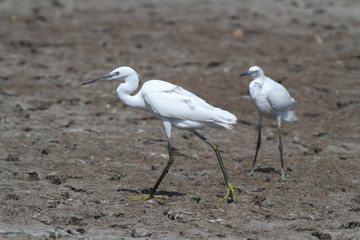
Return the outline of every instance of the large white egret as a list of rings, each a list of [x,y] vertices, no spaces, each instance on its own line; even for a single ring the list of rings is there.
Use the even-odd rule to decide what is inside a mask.
[[[152,198],[162,198],[158,196],[155,196],[155,192],[172,165],[174,161],[171,140],[171,130],[172,126],[181,129],[189,130],[212,147],[215,152],[227,186],[227,193],[225,197],[218,202],[223,201],[230,195],[232,201],[236,200],[234,189],[241,189],[230,184],[218,147],[208,139],[198,133],[195,129],[202,129],[206,127],[232,129],[232,124],[236,123],[236,117],[231,113],[210,105],[200,98],[179,86],[160,80],[150,80],[144,83],[142,87],[136,95],[130,95],[138,88],[139,82],[139,76],[131,67],[122,66],[101,77],[83,83],[83,85],[102,80],[123,80],[124,82],[119,85],[117,89],[118,96],[123,103],[131,107],[145,111],[154,115],[161,120],[165,129],[168,143],[169,157],[168,163],[154,186],[151,190],[149,195],[130,199],[135,200],[146,200]]]

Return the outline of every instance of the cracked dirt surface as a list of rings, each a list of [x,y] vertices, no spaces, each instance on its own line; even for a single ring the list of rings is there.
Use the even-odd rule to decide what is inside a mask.
[[[191,0],[89,1],[20,1],[0,0],[0,59],[0,181],[0,239],[52,239],[56,238],[119,239],[360,239],[360,127],[359,69],[360,59],[359,1],[310,1],[304,0],[240,1]],[[162,79],[181,86],[203,98],[209,103],[234,113],[239,119],[233,131],[207,129],[200,132],[219,145],[231,182],[243,189],[237,196],[237,202],[215,202],[227,192],[214,152],[191,133],[173,129],[173,138],[176,161],[157,191],[164,199],[133,203],[128,197],[138,196],[155,183],[167,161],[167,142],[161,122],[150,115],[124,106],[118,99],[115,92],[118,82],[104,82],[80,87],[83,82],[102,75],[121,65],[131,66],[141,74],[141,80]],[[267,76],[282,83],[299,103],[295,109],[299,119],[296,123],[283,123],[284,157],[287,177],[296,181],[278,182],[280,165],[277,143],[277,130],[273,119],[264,119],[263,140],[257,163],[257,176],[245,177],[250,168],[256,144],[256,112],[248,96],[249,79],[238,76],[252,65],[260,65]]]

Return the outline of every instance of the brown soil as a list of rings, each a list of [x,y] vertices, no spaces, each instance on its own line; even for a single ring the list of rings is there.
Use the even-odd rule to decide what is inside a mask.
[[[276,0],[264,1],[166,0],[48,1],[20,1],[0,0],[0,57],[0,165],[0,239],[48,239],[55,238],[126,239],[360,239],[360,100],[359,96],[360,36],[359,2],[350,0],[338,1]],[[167,142],[161,122],[149,114],[126,107],[119,101],[115,92],[118,82],[103,82],[80,87],[83,82],[102,75],[121,65],[131,66],[141,74],[141,80],[162,79],[179,85],[205,99],[209,103],[234,113],[239,119],[233,131],[207,129],[199,132],[219,145],[231,182],[243,190],[237,194],[237,202],[216,203],[227,191],[214,152],[190,132],[174,129],[172,138],[175,151],[175,163],[156,192],[165,198],[133,203],[128,197],[139,196],[155,183],[167,161]],[[250,168],[257,139],[256,112],[248,97],[250,78],[238,76],[252,65],[259,65],[269,77],[282,83],[299,103],[295,109],[299,119],[296,123],[283,123],[284,156],[287,177],[296,181],[278,182],[280,163],[277,145],[277,130],[274,119],[264,119],[263,142],[257,162],[258,174],[254,177],[244,176]]]

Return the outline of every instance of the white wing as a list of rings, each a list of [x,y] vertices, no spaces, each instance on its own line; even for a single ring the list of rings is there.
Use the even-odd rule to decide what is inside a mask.
[[[233,123],[236,121],[236,117],[232,114],[228,112],[212,106],[208,104],[202,99],[181,87],[165,82],[157,80],[147,81],[146,86],[143,86],[143,95],[146,103],[156,115],[169,118],[202,122],[216,122]]]
[[[284,86],[270,79],[267,79],[266,83],[263,90],[266,95],[267,98],[273,108],[277,111],[281,112],[285,112],[291,110],[296,103],[296,102],[290,95]]]

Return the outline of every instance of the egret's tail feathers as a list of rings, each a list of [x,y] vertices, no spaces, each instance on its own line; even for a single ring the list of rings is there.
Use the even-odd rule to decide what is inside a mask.
[[[219,122],[216,122],[216,124],[226,129],[227,130],[232,130],[233,128],[234,127],[230,124],[223,123]]]
[[[232,130],[233,128],[232,124],[235,124],[237,119],[235,115],[227,111],[223,110],[219,108],[216,108],[216,116],[217,116],[216,120],[216,124],[221,126],[228,130]]]
[[[281,119],[288,122],[292,122],[298,120],[298,119],[294,111],[286,111],[288,112],[283,112],[281,116],[283,118]]]

